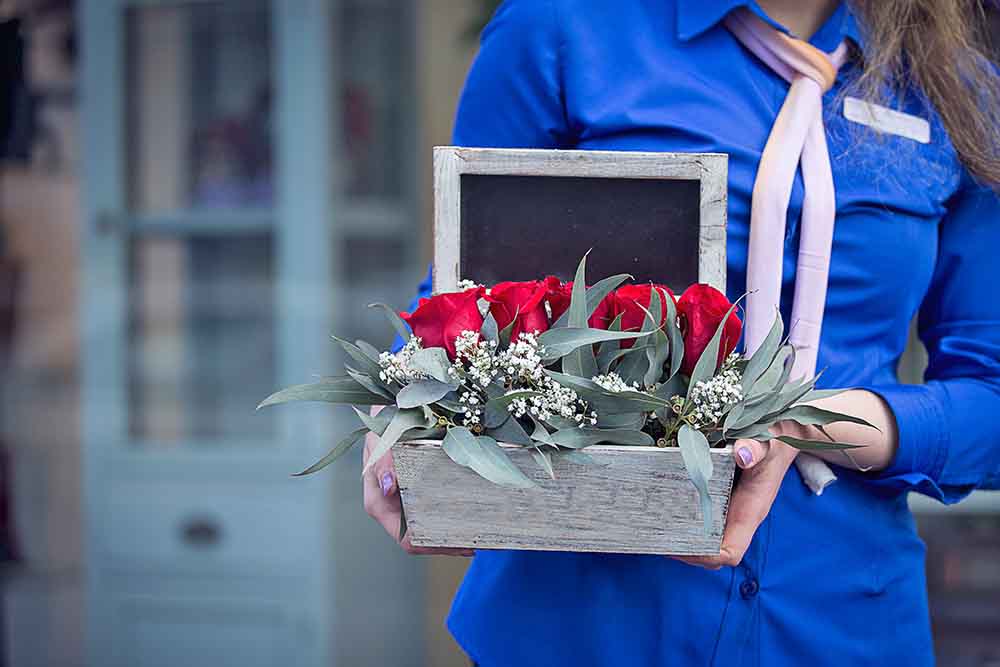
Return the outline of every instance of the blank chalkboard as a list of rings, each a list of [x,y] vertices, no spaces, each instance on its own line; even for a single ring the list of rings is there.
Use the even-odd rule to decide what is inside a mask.
[[[437,147],[434,152],[435,188],[434,290],[443,292],[457,288],[460,277],[488,285],[507,280],[532,280],[552,275],[571,280],[581,257],[589,251],[587,279],[591,282],[613,274],[630,273],[637,282],[662,282],[678,292],[697,281],[725,288],[725,251],[727,156],[718,154],[657,153]]]
[[[589,249],[588,277],[594,280],[618,273],[630,273],[637,282],[658,282],[679,290],[699,280],[699,228],[700,182],[696,180],[670,180],[464,174],[461,178],[461,247],[460,276],[488,285],[505,280],[532,280],[551,274],[565,280],[572,279],[579,260]]]

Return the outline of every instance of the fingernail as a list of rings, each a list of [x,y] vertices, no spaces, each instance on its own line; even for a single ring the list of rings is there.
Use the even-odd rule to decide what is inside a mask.
[[[393,476],[390,472],[386,472],[381,476],[380,481],[380,487],[384,496],[388,496],[392,487],[393,481]]]
[[[752,451],[746,446],[738,448],[737,453],[744,467],[752,464],[753,458]]]

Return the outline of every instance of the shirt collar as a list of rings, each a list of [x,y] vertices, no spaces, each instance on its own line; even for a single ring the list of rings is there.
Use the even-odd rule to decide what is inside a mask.
[[[769,17],[755,0],[677,0],[677,37],[683,41],[691,40],[718,24],[733,10],[742,7],[749,9],[766,22],[782,32],[789,33],[787,28]],[[849,38],[859,46],[863,46],[863,40],[856,17],[844,1],[830,18],[809,41],[816,46],[827,51],[833,51],[843,38]]]

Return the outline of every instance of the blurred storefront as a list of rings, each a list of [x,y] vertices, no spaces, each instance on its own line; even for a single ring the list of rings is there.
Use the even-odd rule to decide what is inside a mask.
[[[362,511],[357,460],[304,481],[287,478],[319,457],[348,422],[346,413],[301,407],[255,414],[253,408],[271,389],[334,371],[338,362],[327,333],[387,344],[390,336],[378,315],[360,316],[368,302],[407,303],[430,258],[430,147],[448,143],[454,107],[489,0],[0,0],[5,90],[0,130],[0,557],[4,564],[0,666],[467,665],[441,624],[466,563],[458,559],[405,557]],[[1000,501],[982,494],[946,514],[920,504],[943,665],[1000,665]],[[917,381],[922,364],[916,347],[900,373]]]
[[[0,3],[18,84],[9,113],[0,182],[1,276],[0,331],[3,377],[0,543],[0,558],[15,557],[4,579],[4,665],[382,665],[466,664],[440,626],[443,610],[464,564],[405,557],[362,512],[356,462],[314,479],[290,480],[287,475],[313,462],[347,422],[345,414],[307,408],[254,414],[254,405],[277,386],[332,372],[337,362],[327,333],[388,343],[379,315],[357,317],[371,301],[405,305],[429,260],[430,146],[448,141],[455,100],[475,44],[467,38],[479,8],[457,0],[152,0],[17,1]]]

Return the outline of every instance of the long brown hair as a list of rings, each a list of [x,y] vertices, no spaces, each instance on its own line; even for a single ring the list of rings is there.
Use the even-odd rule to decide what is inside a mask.
[[[858,83],[869,99],[877,99],[889,91],[899,92],[911,86],[921,91],[936,110],[960,159],[974,177],[1000,191],[1000,77],[990,59],[994,54],[992,40],[997,39],[990,27],[984,0],[848,0],[865,31],[864,68]]]

